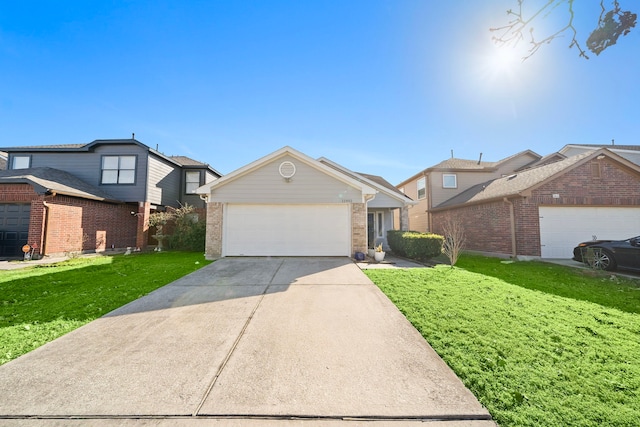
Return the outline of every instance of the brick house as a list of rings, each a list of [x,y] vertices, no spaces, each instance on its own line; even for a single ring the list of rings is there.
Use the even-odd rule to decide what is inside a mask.
[[[143,248],[149,244],[148,218],[151,213],[186,204],[199,208],[204,216],[204,201],[194,192],[198,187],[222,176],[208,165],[183,156],[167,156],[133,139],[97,140],[87,144],[16,147],[1,148],[7,155],[7,170],[0,171],[0,257],[21,256],[21,246],[28,244],[35,248],[35,253],[41,256],[79,251],[102,251],[112,248],[136,247]]]
[[[559,159],[556,155],[543,157],[530,150],[526,150],[496,162],[481,161],[481,157],[477,160],[451,158],[425,169],[400,183],[396,187],[410,198],[418,203],[408,209],[408,226],[411,231],[428,232],[433,230],[431,210],[435,207],[458,194],[480,183],[503,176],[509,175],[524,168],[557,160]]]
[[[464,228],[466,236],[466,249],[516,257],[571,258],[573,248],[576,244],[593,238],[624,239],[640,234],[640,166],[633,162],[605,148],[601,148],[521,171],[476,185],[431,209],[434,233],[442,233],[442,225],[447,216],[457,219]]]

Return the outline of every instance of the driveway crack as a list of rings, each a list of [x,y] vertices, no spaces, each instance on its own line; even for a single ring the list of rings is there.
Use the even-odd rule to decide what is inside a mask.
[[[275,277],[285,261],[281,260],[277,268],[269,280],[269,281],[261,295],[244,324],[240,332],[236,338],[232,346],[226,355],[216,373],[210,382],[201,400],[192,415],[193,417],[197,417],[209,396],[219,377],[220,376],[245,333],[257,310],[261,304],[271,285]]]

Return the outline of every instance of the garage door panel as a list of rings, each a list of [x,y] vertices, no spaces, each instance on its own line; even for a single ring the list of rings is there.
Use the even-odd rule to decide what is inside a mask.
[[[223,251],[226,256],[348,256],[350,251],[350,223],[348,205],[242,205],[228,204],[224,222]]]
[[[22,255],[21,247],[27,243],[30,215],[30,204],[4,203],[0,205],[0,257],[17,257]]]
[[[546,258],[571,258],[573,249],[579,242],[591,240],[595,237],[605,239],[623,239],[640,235],[640,208],[627,207],[540,207],[540,229],[541,257]]]

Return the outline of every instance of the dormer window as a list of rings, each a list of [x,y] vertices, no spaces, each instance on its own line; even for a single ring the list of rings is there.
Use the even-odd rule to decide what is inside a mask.
[[[136,156],[102,156],[102,167],[101,184],[135,184]]]
[[[185,178],[185,192],[188,194],[195,194],[196,190],[200,187],[200,171],[187,171]]]
[[[30,167],[31,159],[31,157],[27,155],[21,155],[19,156],[12,156],[11,161],[11,169],[26,169]]]
[[[443,188],[448,188],[453,189],[457,188],[457,175],[455,174],[443,174]]]

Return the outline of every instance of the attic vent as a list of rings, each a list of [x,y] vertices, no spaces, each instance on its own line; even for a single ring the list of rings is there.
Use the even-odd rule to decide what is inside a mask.
[[[280,175],[288,181],[289,180],[294,176],[296,172],[296,168],[294,164],[290,161],[286,161],[281,163],[279,167],[279,171]]]

